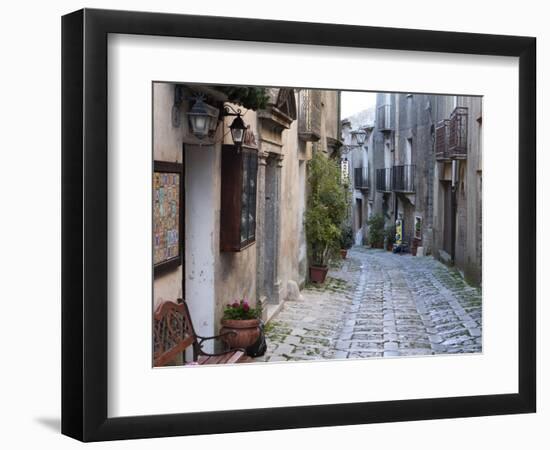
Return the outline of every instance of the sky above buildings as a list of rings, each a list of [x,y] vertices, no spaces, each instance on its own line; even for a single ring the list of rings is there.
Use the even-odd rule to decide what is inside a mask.
[[[376,92],[364,92],[342,91],[341,94],[341,118],[347,118],[376,105]]]

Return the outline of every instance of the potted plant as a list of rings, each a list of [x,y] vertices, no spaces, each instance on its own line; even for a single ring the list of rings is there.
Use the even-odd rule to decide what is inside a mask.
[[[261,322],[259,318],[260,314],[259,309],[251,307],[247,300],[243,298],[241,301],[236,300],[232,303],[225,306],[223,316],[221,321],[222,327],[220,333],[223,337],[224,342],[231,348],[248,348],[257,342],[260,336],[261,332],[260,326]]]
[[[340,168],[336,161],[328,158],[318,151],[314,151],[312,158],[308,164],[308,175],[309,193],[305,218],[305,226],[310,264],[310,281],[317,283],[324,283],[327,274],[329,261],[337,255],[340,248],[341,226],[345,218],[347,210],[347,204],[345,187],[340,184]]]
[[[368,225],[368,242],[372,248],[382,248],[384,241],[384,219],[382,214],[373,214],[369,219],[367,223]]]
[[[346,259],[347,255],[347,251],[352,247],[353,243],[353,232],[351,227],[349,224],[345,224],[341,230],[340,245],[340,252],[342,259]]]
[[[395,234],[396,230],[394,225],[390,225],[385,228],[384,233],[384,246],[386,250],[391,251],[393,250],[393,245],[395,242]]]

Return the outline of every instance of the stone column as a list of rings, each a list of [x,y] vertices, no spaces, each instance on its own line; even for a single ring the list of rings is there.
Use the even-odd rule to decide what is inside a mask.
[[[265,321],[267,317],[267,296],[265,286],[265,267],[264,262],[265,248],[264,244],[265,238],[265,175],[268,153],[259,149],[258,154],[257,190],[256,223],[256,237],[257,267],[256,300],[262,311],[262,317]]]
[[[280,260],[279,256],[280,252],[281,244],[280,238],[281,234],[281,192],[282,170],[284,154],[272,154],[275,165],[275,173],[274,198],[272,203],[273,207],[273,211],[272,216],[274,220],[273,237],[275,244],[274,248],[275,252],[273,262],[273,293],[272,303],[279,304],[282,299],[282,294],[283,287],[279,278],[280,268]]]
[[[265,167],[264,196],[265,202],[263,220],[263,228],[264,238],[262,242],[263,250],[262,258],[258,262],[263,271],[262,275],[263,281],[263,292],[269,304],[278,304],[281,300],[281,283],[279,279],[280,216],[280,193],[282,157],[279,153],[269,152]]]

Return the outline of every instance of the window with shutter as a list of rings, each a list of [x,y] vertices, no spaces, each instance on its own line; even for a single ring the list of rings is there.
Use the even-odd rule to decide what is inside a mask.
[[[256,203],[258,155],[255,149],[244,147],[240,150],[231,145],[224,145],[222,149],[221,190],[220,235],[220,251],[235,252],[241,251],[255,242],[256,228]]]

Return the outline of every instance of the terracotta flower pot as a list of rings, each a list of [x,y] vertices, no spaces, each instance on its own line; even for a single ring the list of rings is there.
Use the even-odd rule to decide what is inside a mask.
[[[341,258],[344,259],[348,258],[347,257],[347,249],[340,249]]]
[[[219,334],[222,334],[230,331],[235,332],[222,338],[223,340],[230,348],[246,348],[256,343],[260,335],[260,320],[258,319],[237,320],[233,319],[222,319],[221,321],[222,327]]]
[[[310,279],[312,282],[322,284],[325,280],[327,275],[328,269],[328,267],[324,266],[310,266],[309,271],[310,275]]]

